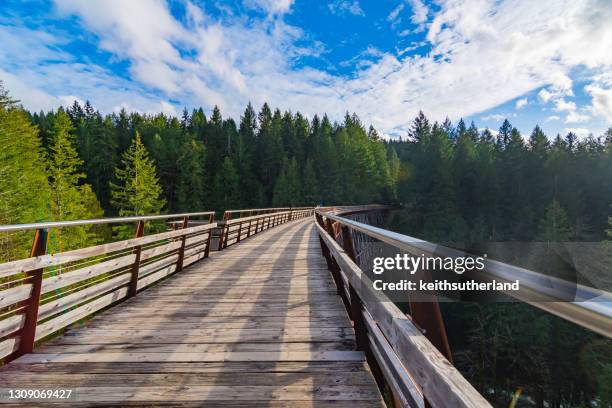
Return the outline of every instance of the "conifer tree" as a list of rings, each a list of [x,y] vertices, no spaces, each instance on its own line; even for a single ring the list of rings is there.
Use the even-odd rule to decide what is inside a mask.
[[[83,163],[77,152],[70,119],[61,108],[56,115],[52,133],[52,143],[50,149],[50,156],[48,173],[51,192],[51,212],[53,221],[62,221],[96,218],[103,216],[102,209],[89,184],[82,184],[85,174],[80,171]],[[99,240],[92,226],[80,226],[63,229],[54,229],[50,241],[56,251],[60,252],[82,246],[86,244],[93,244]]]
[[[0,83],[0,224],[13,224],[26,223],[49,220],[48,205],[50,194],[46,174],[46,160],[37,128],[31,124],[26,111],[15,105],[17,101],[13,100]],[[19,233],[0,233],[0,262],[27,257],[32,244],[32,236],[30,231]]]
[[[304,167],[303,172],[302,181],[303,199],[302,204],[309,206],[318,205],[320,202],[320,196],[318,182],[314,168],[312,160],[308,159]]]
[[[241,117],[238,133],[238,139],[236,155],[236,166],[240,176],[240,206],[244,208],[259,208],[267,204],[262,200],[263,190],[257,177],[257,172],[255,160],[257,156],[256,125],[256,114],[250,102]]]
[[[280,207],[289,206],[289,200],[290,192],[289,184],[287,178],[286,169],[284,168],[278,176],[274,187],[272,203],[273,207]]]
[[[139,132],[136,136],[128,150],[124,152],[121,162],[121,166],[115,169],[116,184],[111,181],[111,203],[120,216],[130,216],[158,214],[165,205],[165,201],[162,197],[162,188],[159,181],[155,164],[143,144]]]
[[[204,173],[205,151],[204,145],[200,142],[195,140],[191,140],[186,142],[183,146],[181,155],[179,158],[179,171],[177,191],[177,202],[176,207],[180,212],[201,211],[204,209],[206,204],[205,187],[205,177]]]
[[[217,210],[223,211],[237,208],[240,198],[240,183],[239,176],[233,163],[230,157],[225,157],[222,165],[215,178],[216,204],[215,206]]]
[[[571,235],[571,231],[568,219],[567,214],[557,200],[553,200],[551,204],[547,207],[544,219],[539,223],[539,231],[537,239],[540,241],[549,242],[563,242],[568,241]]]

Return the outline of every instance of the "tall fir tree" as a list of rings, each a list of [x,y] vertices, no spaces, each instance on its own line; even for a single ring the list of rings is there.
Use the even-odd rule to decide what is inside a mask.
[[[103,215],[103,211],[90,185],[82,183],[87,176],[81,172],[83,161],[79,156],[76,149],[74,136],[71,132],[73,128],[70,118],[61,108],[56,115],[53,127],[48,173],[51,193],[51,209],[52,219],[56,221],[65,221],[81,219],[99,218]],[[85,243],[92,244],[98,242],[100,238],[92,226],[75,226],[77,227],[53,229],[49,241],[51,249],[59,252],[80,247]]]
[[[123,154],[120,166],[115,169],[115,176],[117,183],[111,182],[111,203],[120,216],[131,216],[159,214],[166,202],[162,197],[163,192],[159,180],[155,164],[143,144],[139,133],[137,133],[130,147]]]
[[[177,210],[183,212],[198,211],[202,211],[206,205],[212,204],[206,200],[204,167],[205,157],[205,149],[204,144],[196,140],[186,141],[182,148],[182,152],[179,158],[179,163],[180,161],[177,191]]]
[[[38,130],[30,121],[26,112],[16,105],[16,101],[10,97],[0,80],[0,224],[12,224],[27,223],[50,220],[49,207],[50,193],[46,173],[46,160]],[[30,231],[13,233],[0,233],[0,262],[27,257],[32,244],[32,236]]]
[[[225,157],[220,169],[217,173],[215,179],[215,189],[216,195],[215,204],[215,208],[221,211],[234,209],[238,209],[240,198],[240,181],[238,173],[230,157]]]
[[[571,236],[571,230],[567,214],[560,204],[557,200],[553,200],[551,204],[546,209],[545,217],[540,221],[537,240],[545,242],[565,242],[569,240]]]

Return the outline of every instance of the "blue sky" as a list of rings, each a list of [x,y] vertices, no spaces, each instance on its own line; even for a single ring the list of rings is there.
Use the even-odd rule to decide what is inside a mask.
[[[0,80],[25,107],[34,110],[49,109],[87,99],[105,114],[123,108],[150,113],[162,111],[175,114],[184,108],[203,107],[207,112],[219,104],[223,114],[238,119],[249,100],[257,108],[265,101],[283,110],[300,111],[310,116],[326,111],[332,119],[341,120],[345,111],[356,112],[365,124],[373,124],[383,135],[403,136],[420,109],[434,120],[473,120],[479,128],[497,129],[506,117],[526,135],[539,123],[549,136],[574,130],[579,136],[599,135],[612,124],[612,2],[608,0],[378,0],[336,0],[329,2],[299,0],[161,1],[154,0],[120,1],[56,0],[52,2],[4,0],[0,5]]]

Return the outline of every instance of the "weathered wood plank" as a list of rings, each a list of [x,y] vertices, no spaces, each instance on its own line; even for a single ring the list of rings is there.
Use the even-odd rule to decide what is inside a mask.
[[[33,284],[25,284],[10,288],[0,291],[0,309],[1,309],[14,304],[20,302],[29,298],[32,291]]]
[[[129,283],[130,279],[130,273],[125,273],[95,285],[69,294],[65,296],[58,297],[39,306],[39,310],[38,319],[41,320],[47,318],[77,305],[88,301],[108,291],[112,290]]]
[[[109,305],[126,297],[127,295],[128,289],[124,287],[107,294],[91,302],[85,304],[79,307],[39,325],[36,332],[36,340],[42,339],[46,336],[71,324]]]
[[[228,361],[232,362],[283,361],[366,361],[363,352],[357,351],[326,351],[316,352],[306,351],[274,352],[217,352],[187,353],[173,353],[165,354],[129,352],[117,354],[100,352],[96,353],[58,353],[52,354],[34,353],[23,356],[16,360],[21,364],[44,363],[51,363],[60,362],[65,363],[110,362],[122,363],[145,362],[153,363],[164,362],[213,362]]]
[[[382,403],[377,389],[367,388],[360,386],[302,386],[298,385],[268,386],[225,386],[221,385],[205,386],[188,386],[181,385],[156,387],[144,386],[140,387],[128,386],[118,387],[96,386],[86,386],[77,388],[81,401],[94,402],[107,402],[142,401],[153,404],[157,401],[172,399],[177,402],[186,401],[218,401],[222,400],[239,401],[268,401],[272,400],[291,401],[310,401],[329,400],[348,401],[359,400],[376,401],[377,406]]]
[[[46,278],[43,281],[41,294],[43,294],[98,276],[118,269],[125,268],[131,265],[135,262],[135,255],[129,254],[124,256],[92,265],[76,270],[60,274]]]
[[[4,340],[0,342],[0,358],[3,358],[17,350],[19,346],[19,337],[13,337]]]

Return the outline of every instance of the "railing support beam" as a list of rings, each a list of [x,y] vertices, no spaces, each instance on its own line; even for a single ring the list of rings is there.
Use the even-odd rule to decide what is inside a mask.
[[[136,295],[138,286],[138,283],[140,260],[142,250],[142,246],[138,246],[134,248],[135,260],[131,270],[131,277],[128,294],[128,297],[132,297]],[[141,238],[144,234],[144,228],[145,224],[142,220],[137,223],[135,235],[135,238]]]
[[[25,321],[21,333],[19,347],[17,354],[21,355],[33,352],[36,336],[36,331],[42,286],[43,274],[43,267],[26,273],[26,276],[30,279],[33,286],[25,315]],[[44,229],[37,229],[35,235],[31,251],[31,257],[40,256],[46,254],[47,240],[47,231]]]
[[[187,239],[186,235],[182,235],[181,238],[181,248],[180,246],[177,262],[176,272],[182,271],[183,267],[184,257],[185,252],[186,240]],[[181,228],[185,230],[188,226],[189,221],[189,217],[184,217],[183,219]]]

